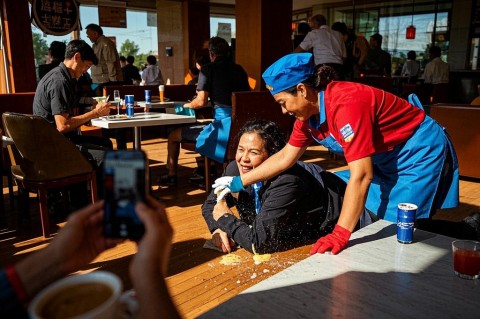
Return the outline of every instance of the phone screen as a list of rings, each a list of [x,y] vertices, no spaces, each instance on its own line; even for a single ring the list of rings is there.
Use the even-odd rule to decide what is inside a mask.
[[[137,150],[122,150],[120,151],[112,151],[106,152],[104,163],[103,176],[105,196],[104,219],[104,234],[108,237],[137,239],[141,238],[144,232],[144,228],[143,224],[135,212],[135,206],[138,201],[145,201],[147,190],[147,185],[146,158],[144,152]]]

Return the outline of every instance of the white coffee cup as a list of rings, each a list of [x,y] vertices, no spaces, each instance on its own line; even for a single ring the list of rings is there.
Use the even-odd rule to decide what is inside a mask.
[[[81,275],[74,275],[58,280],[44,289],[33,299],[28,308],[29,317],[33,319],[48,318],[62,318],[71,317],[77,319],[103,319],[114,318],[117,311],[117,306],[118,300],[122,292],[123,286],[119,277],[112,273],[104,271],[95,271],[90,273]]]

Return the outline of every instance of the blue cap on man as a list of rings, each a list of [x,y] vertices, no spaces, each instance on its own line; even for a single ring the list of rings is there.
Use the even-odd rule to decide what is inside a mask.
[[[314,75],[314,64],[313,55],[310,53],[292,53],[294,54],[289,54],[281,58],[272,64],[262,75],[268,89],[272,95],[276,94],[292,87]]]

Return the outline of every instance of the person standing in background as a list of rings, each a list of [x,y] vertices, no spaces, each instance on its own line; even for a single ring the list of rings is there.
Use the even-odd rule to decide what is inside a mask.
[[[141,78],[139,69],[133,64],[135,60],[135,58],[131,55],[126,58],[126,64],[122,69],[125,84],[133,84],[137,85],[141,82]]]
[[[157,64],[157,60],[155,56],[151,55],[150,54],[147,58],[147,66],[143,71],[141,76],[142,80],[141,84],[144,85],[161,85],[165,84],[160,68],[155,64]]]
[[[366,59],[364,68],[365,73],[370,74],[384,76],[391,76],[392,71],[391,62],[391,55],[386,51],[381,49],[383,37],[377,33],[370,37],[370,48]]]
[[[43,64],[38,66],[38,80],[40,80],[50,71],[57,66],[63,61],[65,56],[66,44],[62,42],[58,41],[52,41],[48,50],[48,55],[50,59],[50,63]]]
[[[119,55],[115,43],[103,35],[103,30],[99,25],[93,24],[86,25],[86,34],[93,44],[92,47],[98,60],[98,65],[92,65],[91,70],[92,83],[95,85],[94,89],[97,95],[102,95],[101,88],[107,83],[112,84],[116,82],[123,82],[123,74],[121,68]]]
[[[297,33],[294,37],[293,42],[293,49],[297,48],[311,30],[311,29],[310,25],[306,22],[300,22],[297,27]]]
[[[122,69],[126,64],[126,58],[124,56],[120,56],[120,65]]]
[[[420,64],[416,59],[416,52],[412,50],[407,53],[407,61],[403,64],[401,75],[403,76],[407,76],[408,78],[408,83],[416,83],[418,78],[418,75],[420,71]]]
[[[347,56],[345,44],[343,40],[342,35],[340,32],[333,30],[327,25],[325,16],[319,14],[310,18],[310,25],[312,29],[306,36],[299,46],[295,48],[294,52],[309,52],[313,48],[313,52],[315,65],[326,65],[331,67],[339,74],[341,79],[343,79],[343,63]]]

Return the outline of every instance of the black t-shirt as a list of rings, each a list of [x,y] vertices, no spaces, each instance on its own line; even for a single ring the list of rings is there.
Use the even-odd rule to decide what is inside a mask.
[[[55,124],[54,115],[63,114],[67,114],[72,115],[72,109],[76,104],[78,100],[76,92],[76,87],[77,83],[76,79],[72,78],[64,63],[61,64],[46,75],[42,79],[38,84],[37,87],[33,103],[33,114],[43,117],[49,122]]]
[[[220,56],[216,58],[214,62],[202,66],[199,76],[197,88],[197,91],[204,91],[208,92],[210,99],[215,106],[219,104],[231,106],[232,104],[231,98],[232,92],[243,91],[250,91],[248,80],[248,76],[244,69],[239,65],[234,63],[229,59]]]
[[[141,77],[139,71],[139,69],[135,66],[131,64],[126,64],[122,69],[123,76],[124,80],[125,83],[129,84],[133,84],[133,80],[141,81]]]

